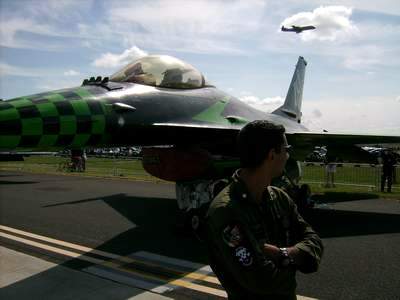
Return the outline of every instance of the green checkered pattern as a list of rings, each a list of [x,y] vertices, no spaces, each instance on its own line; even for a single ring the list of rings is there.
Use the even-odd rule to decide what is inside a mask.
[[[41,94],[0,102],[0,149],[17,149],[15,148],[27,149],[31,148],[40,149],[82,148],[86,146],[93,146],[105,144],[109,138],[106,132],[106,108],[103,102],[95,99],[88,89],[83,87],[73,89],[58,91],[58,92]]]

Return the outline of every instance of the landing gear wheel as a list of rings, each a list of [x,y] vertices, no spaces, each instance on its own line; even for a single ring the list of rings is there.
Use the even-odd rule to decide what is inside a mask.
[[[191,227],[192,230],[196,232],[200,227],[200,216],[196,214],[193,214],[190,219]]]
[[[193,209],[186,212],[185,211],[184,222],[185,231],[190,232],[197,231],[200,226],[200,218],[199,213],[197,209]]]
[[[307,184],[302,184],[300,188],[300,198],[301,200],[307,208],[312,207],[311,196],[311,189],[309,185]]]
[[[298,209],[300,213],[304,213],[308,211],[307,210],[314,207],[314,203],[312,199],[311,201],[311,189],[309,185],[307,184],[303,184],[299,189],[297,195],[297,203]]]
[[[187,212],[186,211],[185,224],[185,231],[188,233],[194,234],[198,240],[203,241],[204,239],[204,219],[209,205],[205,205],[202,207],[197,209],[193,209]]]

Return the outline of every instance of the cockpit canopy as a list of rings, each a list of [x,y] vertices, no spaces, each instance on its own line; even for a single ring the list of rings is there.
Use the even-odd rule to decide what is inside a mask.
[[[192,89],[205,87],[206,83],[203,75],[196,69],[192,66],[180,60],[170,56],[162,55],[150,55],[139,59],[133,62],[111,76],[109,81],[118,82],[128,82],[166,88],[181,89]]]

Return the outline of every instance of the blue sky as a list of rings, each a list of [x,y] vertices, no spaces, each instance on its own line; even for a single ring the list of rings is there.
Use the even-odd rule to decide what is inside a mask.
[[[86,0],[77,1],[67,0],[0,0],[0,97],[6,99],[56,89],[80,85],[83,79],[92,76],[112,74],[122,66],[142,55],[149,54],[168,54],[189,62],[203,72],[208,79],[219,88],[262,110],[271,111],[283,102],[298,56],[303,55],[308,62],[303,99],[303,124],[315,130],[374,132],[393,134],[400,134],[400,6],[397,0],[382,0],[378,2],[356,1],[293,1],[264,1],[258,0],[236,1],[218,1],[160,0],[144,1],[110,0],[106,1]],[[278,31],[282,24],[315,25],[318,29],[297,35]]]

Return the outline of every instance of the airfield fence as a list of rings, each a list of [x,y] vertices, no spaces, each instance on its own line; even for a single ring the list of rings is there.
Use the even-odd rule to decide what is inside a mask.
[[[335,186],[352,186],[365,187],[371,190],[376,191],[380,190],[382,171],[382,165],[366,164],[338,163],[336,166],[336,170],[333,174],[333,182]],[[306,183],[317,184],[323,186],[329,185],[327,169],[325,163],[301,162],[302,172],[302,177],[301,182]],[[400,165],[396,165],[394,174],[395,174],[393,182],[392,189],[400,189]]]
[[[127,159],[95,157],[91,156],[86,163],[86,171],[80,174],[88,176],[98,176],[131,178],[143,180],[158,180],[151,176],[143,169],[140,157]],[[381,181],[382,169],[382,165],[366,164],[338,163],[334,175],[334,184],[337,186],[350,186],[366,188],[372,191],[379,191]],[[27,157],[24,162],[0,162],[0,170],[16,170],[32,172],[55,173],[68,173],[68,171],[60,168],[60,164],[66,163],[70,161],[69,157],[42,156],[38,157]],[[319,162],[301,162],[302,172],[302,176],[301,183],[306,183],[316,185],[325,186],[327,181],[326,165]],[[395,178],[392,188],[395,191],[400,191],[400,164],[395,167]]]

